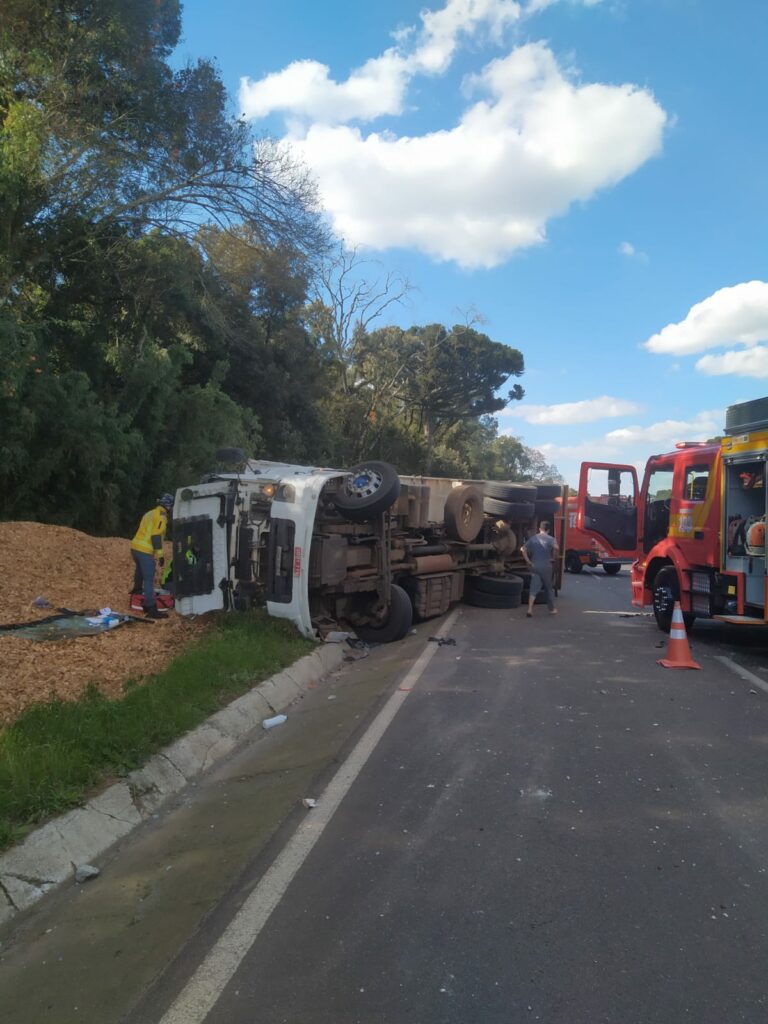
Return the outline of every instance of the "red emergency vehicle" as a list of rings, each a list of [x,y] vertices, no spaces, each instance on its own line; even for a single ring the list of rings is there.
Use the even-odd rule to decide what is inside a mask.
[[[607,506],[600,514],[604,530],[613,523],[627,541],[634,528],[637,556],[632,566],[632,603],[639,607],[652,606],[659,628],[669,631],[675,601],[679,600],[688,629],[696,617],[717,619],[739,624],[766,623],[768,584],[765,543],[766,503],[765,467],[768,456],[768,397],[728,407],[723,438],[710,442],[680,442],[672,452],[649,458],[635,508]],[[634,474],[632,467],[618,466],[613,470]],[[590,467],[599,464],[582,464],[582,479]]]
[[[631,564],[636,556],[636,531],[632,528],[628,533],[625,522],[616,530],[617,522],[622,523],[626,516],[606,513],[606,509],[634,509],[636,500],[636,475],[632,477],[632,468],[599,463],[583,464],[580,478],[578,494],[569,496],[567,540],[564,563],[566,571],[578,574],[585,565],[593,567],[602,565],[605,574],[614,575],[620,571],[622,564]],[[630,515],[630,526],[634,527],[634,517]]]

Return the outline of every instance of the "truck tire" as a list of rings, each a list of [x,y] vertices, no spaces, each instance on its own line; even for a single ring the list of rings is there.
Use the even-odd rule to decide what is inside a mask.
[[[612,576],[616,575],[620,572],[621,568],[621,563],[603,563],[603,569],[606,574]]]
[[[556,501],[547,499],[542,500],[538,499],[535,502],[535,514],[538,519],[549,516],[553,516],[557,513],[558,505]]]
[[[510,596],[521,593],[523,588],[523,579],[517,575],[507,573],[500,575],[485,574],[474,576],[468,576],[467,581],[467,588],[491,594],[498,594]]]
[[[398,499],[400,492],[400,480],[395,468],[388,463],[375,460],[370,460],[351,469],[342,490],[332,499],[337,510],[347,519],[353,522],[364,522],[386,511]]]
[[[508,609],[520,607],[522,590],[516,594],[493,594],[471,588],[466,591],[464,599],[468,604],[479,607],[488,608],[504,608]]]
[[[571,550],[572,551],[566,551],[565,560],[565,570],[570,573],[577,574],[581,572],[583,567],[580,556],[576,552]]]
[[[537,486],[537,493],[536,498],[539,500],[552,500],[561,496],[562,492],[562,486],[555,484],[542,484]]]
[[[408,593],[398,585],[392,584],[390,589],[391,597],[389,615],[385,623],[379,626],[367,625],[354,627],[357,637],[367,643],[387,643],[403,639],[407,634],[413,622],[413,607]]]
[[[484,519],[482,491],[475,485],[463,485],[453,489],[446,500],[444,508],[444,518],[446,531],[453,540],[470,543],[477,537],[482,527]]]
[[[669,633],[671,625],[675,601],[679,601],[680,591],[678,573],[674,566],[669,565],[662,568],[655,577],[653,587],[653,609],[658,627],[664,632]],[[695,614],[688,612],[683,612],[683,618],[686,630],[690,630],[695,620]]]
[[[521,502],[534,501],[537,496],[537,488],[535,485],[508,483],[491,482],[486,482],[483,488],[484,496],[507,502]]]
[[[493,498],[485,497],[483,501],[483,508],[486,513],[508,521],[524,521],[533,518],[535,511],[535,502],[515,502],[501,501]]]

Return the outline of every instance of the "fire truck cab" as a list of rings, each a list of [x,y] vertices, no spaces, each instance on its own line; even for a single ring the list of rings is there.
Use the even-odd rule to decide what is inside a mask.
[[[688,629],[696,618],[713,618],[737,624],[762,624],[766,622],[768,579],[766,571],[765,526],[768,509],[765,470],[768,453],[768,397],[728,407],[723,438],[709,442],[680,442],[674,451],[648,459],[637,508],[637,557],[632,566],[632,603],[639,607],[652,606],[658,627],[669,632],[675,601],[679,600]]]
[[[581,467],[578,493],[568,497],[568,527],[565,567],[568,572],[579,573],[585,564],[594,567],[601,565],[607,575],[616,575],[624,564],[631,564],[636,556],[638,481],[634,466],[600,463],[583,463]]]

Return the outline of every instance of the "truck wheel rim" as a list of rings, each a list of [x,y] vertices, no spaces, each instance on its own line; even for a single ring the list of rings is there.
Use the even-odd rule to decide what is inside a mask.
[[[359,497],[368,497],[374,494],[380,489],[382,482],[382,476],[374,471],[367,470],[358,474],[350,480],[347,489],[350,494]]]

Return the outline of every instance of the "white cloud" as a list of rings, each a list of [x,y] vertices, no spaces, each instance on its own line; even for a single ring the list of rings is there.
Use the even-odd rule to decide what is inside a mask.
[[[316,125],[290,141],[316,175],[336,231],[350,243],[382,249],[397,246],[417,248],[435,257],[469,267],[498,265],[516,249],[542,242],[548,219],[565,212],[574,201],[589,199],[597,190],[620,181],[659,151],[666,115],[647,92],[630,86],[578,85],[568,80],[544,44],[529,44],[488,65],[473,83],[489,95],[469,108],[456,127],[416,137],[368,134],[347,126]]]
[[[532,424],[570,425],[594,422],[602,419],[634,414],[642,409],[637,403],[607,396],[569,403],[556,404],[551,406],[518,404],[510,405],[498,415],[522,418]]]
[[[768,378],[768,346],[757,346],[748,349],[728,351],[720,355],[706,355],[696,362],[696,368],[702,372],[711,376],[732,374],[741,376],[757,378]]]
[[[659,444],[671,448],[680,440],[701,441],[720,433],[724,422],[724,410],[719,409],[700,412],[690,420],[664,420],[645,426],[629,426],[616,429],[606,433],[606,440],[610,443],[626,444],[647,443]]]
[[[543,242],[548,221],[635,171],[660,150],[666,115],[649,92],[631,85],[583,84],[560,68],[553,53],[542,42],[520,46],[465,81],[477,97],[452,127],[418,136],[366,131],[345,122],[370,120],[382,114],[397,115],[405,109],[408,85],[415,74],[440,75],[447,70],[463,37],[502,39],[504,29],[542,5],[523,7],[512,0],[448,0],[438,11],[423,11],[418,29],[399,31],[396,46],[352,72],[345,82],[333,82],[328,68],[314,61],[300,61],[255,83],[244,78],[241,90],[242,109],[252,118],[282,111],[290,122],[286,140],[313,171],[334,229],[348,244],[380,249],[405,246],[468,267],[496,266],[517,249]]]
[[[691,308],[685,319],[668,325],[643,344],[650,352],[678,355],[688,355],[727,345],[741,345],[752,347],[768,340],[768,283],[757,280],[723,288]],[[751,368],[760,363],[760,358],[749,360],[746,353],[728,352],[725,356],[699,360],[697,367],[708,373],[741,373],[740,364]],[[749,376],[764,375],[748,372]]]
[[[629,257],[634,256],[636,251],[634,245],[629,242],[625,241],[620,243],[618,252]]]
[[[633,425],[613,430],[601,435],[587,437],[577,443],[559,444],[555,442],[533,443],[545,456],[548,462],[554,463],[572,486],[578,485],[580,463],[584,461],[617,463],[635,466],[641,479],[646,460],[652,455],[673,450],[678,441],[703,441],[722,432],[725,413],[724,409],[700,411],[688,419],[672,419],[659,421],[646,425]]]
[[[245,76],[240,83],[240,104],[245,117],[258,118],[279,112],[291,117],[306,118],[328,124],[344,123],[351,120],[367,121],[383,115],[397,115],[403,110],[407,86],[416,74],[441,75],[450,67],[461,37],[476,37],[484,28],[495,42],[500,42],[505,28],[517,21],[521,15],[521,5],[514,0],[448,0],[442,9],[421,11],[421,28],[403,28],[394,34],[397,45],[353,71],[345,82],[334,82],[327,66],[311,60],[295,61],[281,71],[270,74],[255,82]]]

